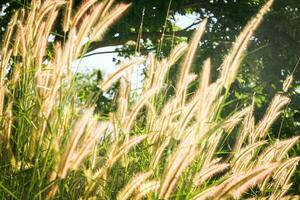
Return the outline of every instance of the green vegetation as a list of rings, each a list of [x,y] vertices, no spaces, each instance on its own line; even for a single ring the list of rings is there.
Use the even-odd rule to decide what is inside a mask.
[[[199,76],[193,72],[193,64],[199,42],[206,34],[207,20],[202,20],[188,44],[184,42],[174,46],[167,57],[156,56],[150,53],[147,58],[141,57],[122,64],[119,70],[103,81],[99,72],[86,79],[70,70],[72,61],[83,56],[92,44],[102,40],[108,28],[129,8],[128,4],[115,5],[109,0],[98,3],[94,0],[87,1],[74,12],[71,0],[67,2],[62,0],[50,1],[33,0],[29,9],[17,11],[9,24],[1,46],[0,79],[0,150],[1,154],[0,173],[0,199],[232,199],[299,199],[290,189],[293,184],[291,178],[295,171],[300,157],[290,157],[287,152],[298,142],[299,136],[277,141],[270,136],[269,129],[289,103],[290,99],[285,94],[291,85],[293,76],[288,76],[282,87],[282,91],[275,95],[264,115],[259,119],[255,118],[255,96],[250,104],[232,109],[230,105],[233,83],[238,77],[239,67],[253,33],[260,23],[264,15],[271,7],[273,1],[268,1],[243,29],[220,66],[219,75],[212,76],[213,69],[210,58],[205,60]],[[146,74],[141,93],[133,98],[130,82],[132,69],[138,65],[144,65]],[[48,39],[61,12],[65,13],[62,22],[64,39],[49,46]],[[173,85],[168,85],[167,79],[174,66],[178,66],[178,75]],[[105,91],[114,90],[112,99],[105,97]],[[94,77],[100,85],[85,84]],[[174,87],[172,92],[168,91],[169,86]]]

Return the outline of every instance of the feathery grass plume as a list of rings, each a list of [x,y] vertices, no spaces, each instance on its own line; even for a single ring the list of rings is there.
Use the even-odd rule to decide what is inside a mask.
[[[109,11],[112,5],[115,1],[116,0],[108,0],[105,2],[105,6],[101,15],[101,18],[103,18]]]
[[[89,178],[90,180],[85,187],[85,193],[84,195],[86,198],[93,194],[93,191],[98,191],[99,193],[99,188],[103,183],[101,184],[96,181],[101,180],[107,181],[110,169],[112,168],[116,161],[117,161],[123,156],[128,153],[129,150],[133,147],[140,143],[147,138],[147,135],[142,135],[140,136],[136,136],[131,138],[130,137],[128,141],[123,142],[123,144],[119,145],[120,141],[116,141],[114,142],[106,155],[106,159],[103,165],[100,166],[100,168],[91,173]],[[104,185],[106,184],[105,182]]]
[[[57,163],[57,170],[52,173],[52,181],[58,178],[62,179],[66,178],[68,171],[77,169],[80,164],[83,160],[85,158],[92,153],[93,148],[95,144],[99,141],[101,135],[103,134],[107,127],[107,125],[103,124],[99,125],[92,117],[93,113],[93,109],[88,109],[81,118],[76,124],[70,137],[65,151],[63,155],[60,159],[59,163]],[[53,184],[48,194],[49,199],[54,196],[57,190],[57,186]]]
[[[276,141],[275,143],[267,148],[261,153],[257,159],[259,163],[263,163],[267,161],[282,161],[282,160],[286,154],[298,141],[300,137],[300,136],[297,136],[289,139]]]
[[[163,82],[168,71],[178,60],[183,54],[185,52],[188,45],[186,43],[182,43],[174,47],[169,56],[165,59],[161,61],[156,60],[154,55],[150,53],[148,58],[149,60],[150,65],[149,67],[146,80],[144,80],[145,90],[155,86],[156,87],[162,87]]]
[[[294,165],[297,165],[300,160],[300,157],[293,157],[295,158],[291,158],[282,163],[274,173],[274,179],[281,178],[283,177],[279,174],[281,173],[288,168]],[[287,180],[285,179],[284,179],[282,180]]]
[[[222,131],[216,131],[211,135],[209,137],[207,143],[206,152],[203,152],[205,155],[203,162],[202,168],[207,168],[210,164],[216,151],[222,137],[223,133]]]
[[[44,38],[45,38],[44,33],[46,25],[45,22],[41,22],[39,27],[38,25],[39,30],[35,36],[35,41],[34,48],[33,46],[34,51],[33,53],[34,57],[38,58],[37,60],[38,62],[37,71],[40,72],[40,66],[42,65],[43,59],[42,55],[43,56],[45,55],[44,51],[46,50],[46,43],[47,43]],[[17,45],[15,52],[16,56],[18,52],[18,47]],[[18,39],[19,41],[19,36]]]
[[[200,25],[189,45],[185,43],[180,44],[173,49],[168,57],[159,60],[153,55],[149,55],[147,60],[139,63],[135,58],[101,84],[104,92],[119,80],[117,111],[111,112],[105,123],[97,118],[103,119],[100,113],[95,116],[90,108],[78,105],[78,96],[76,75],[71,68],[72,61],[82,56],[92,41],[103,37],[104,30],[126,10],[128,6],[123,4],[113,8],[113,0],[103,1],[97,4],[95,0],[86,1],[73,15],[71,1],[46,1],[32,0],[32,8],[18,13],[9,28],[1,52],[1,73],[0,88],[2,96],[0,125],[1,139],[0,151],[2,157],[0,171],[3,175],[0,180],[2,188],[6,188],[4,198],[8,191],[18,198],[25,195],[24,199],[37,198],[111,199],[118,198],[148,199],[155,198],[187,198],[199,192],[194,198],[203,198],[223,199],[229,196],[239,197],[252,186],[258,184],[259,192],[254,191],[254,195],[258,195],[284,199],[287,189],[291,187],[291,177],[300,158],[288,158],[287,151],[298,141],[298,137],[275,143],[261,152],[262,145],[268,142],[262,141],[275,118],[279,115],[281,108],[289,101],[287,97],[277,95],[262,121],[255,126],[253,114],[254,104],[221,120],[220,114],[227,94],[222,91],[224,87],[228,89],[237,72],[240,59],[251,35],[272,1],[266,4],[256,19],[252,20],[239,37],[231,52],[225,60],[219,78],[214,82],[210,83],[211,63],[210,58],[204,62],[198,85],[194,94],[188,95],[186,90],[197,77],[191,70],[192,61],[204,29],[205,21]],[[144,63],[148,69],[141,94],[136,98],[130,98],[131,69],[134,65]],[[166,78],[171,67],[177,62],[184,52],[186,52],[175,90],[173,97],[165,97]],[[222,150],[226,137],[224,130],[230,132],[243,119],[243,123],[232,155],[216,156],[218,149]],[[63,22],[66,40],[56,43],[49,48],[48,39],[60,11],[65,12],[65,18]],[[125,167],[117,161],[126,156]],[[6,75],[7,71],[12,69],[12,79]],[[12,60],[11,54],[19,57]],[[290,84],[290,78],[283,88]],[[269,194],[267,190],[272,190],[273,194]],[[152,175],[154,180],[147,180]],[[226,159],[228,164],[220,161]],[[83,42],[87,38],[91,39],[87,42]],[[132,148],[138,145],[142,148]],[[14,179],[9,178],[13,173]],[[210,180],[213,176],[217,180]]]
[[[20,53],[25,61],[25,63],[26,67],[28,63],[26,63],[26,58],[27,52],[26,43],[25,30],[26,28],[20,23],[22,22],[18,22],[18,28],[20,31]]]
[[[267,131],[280,114],[283,107],[290,102],[290,99],[289,98],[282,95],[276,95],[273,99],[271,104],[268,108],[266,113],[263,118],[255,128],[255,131],[251,139],[251,142],[255,142],[257,139],[258,138],[264,138],[267,132]]]
[[[1,139],[3,140],[4,146],[8,149],[10,149],[10,143],[9,141],[11,137],[12,128],[13,116],[12,110],[13,102],[10,102],[7,107],[5,111],[4,120],[3,118],[4,124],[4,128],[8,131],[6,131],[5,135],[3,135],[1,134],[0,136],[2,136]]]
[[[152,192],[156,192],[159,188],[160,184],[158,181],[154,180],[146,182],[145,182],[141,184],[138,188],[135,196],[134,199],[137,200],[143,199],[143,197],[144,197],[148,194]]]
[[[190,75],[189,73],[185,79],[185,83],[184,81],[181,86],[184,89],[181,91],[185,91],[185,92],[181,93],[180,95],[176,96],[176,101],[174,102],[174,106],[176,106],[175,102],[176,103],[185,102],[186,100],[186,96],[183,94],[185,93],[187,89],[190,84],[195,80],[197,76],[194,74],[190,73]],[[185,104],[183,103],[178,106],[182,108],[182,110],[184,110]]]
[[[207,90],[206,94],[204,94],[204,98],[203,98],[200,103],[202,104],[198,107],[201,109],[201,113],[199,110],[197,117],[196,115],[197,123],[197,131],[199,132],[197,135],[197,140],[199,141],[204,138],[206,137],[209,132],[209,130],[213,124],[211,122],[213,121],[217,114],[218,107],[218,103],[217,98],[220,97],[220,93],[223,86],[221,81],[217,79],[217,81],[211,84]]]
[[[198,154],[199,152],[197,149],[196,144],[194,138],[195,138],[194,134],[190,134],[187,138],[183,139],[176,150],[172,155],[165,169],[159,193],[159,198],[168,199],[169,199],[170,196],[183,171],[188,167]]]
[[[267,143],[267,141],[261,141],[257,142],[247,146],[239,151],[240,152],[235,152],[234,157],[232,161],[232,170],[235,172],[242,171],[248,168],[249,167],[249,163],[253,156],[253,152],[254,152],[261,146]]]
[[[82,140],[82,144],[80,145],[78,150],[76,154],[78,155],[75,162],[74,162],[72,167],[71,169],[73,170],[78,168],[83,159],[92,153],[99,140],[101,140],[104,136],[104,134],[108,126],[108,124],[106,123],[102,123],[100,124],[96,124],[98,125],[91,124],[88,131],[91,133]]]
[[[148,120],[147,125],[148,123],[147,127],[152,127],[152,124],[154,120],[155,116],[157,116],[157,113],[155,108],[153,104],[150,102],[152,100],[148,100],[146,103],[147,109],[148,109],[147,118]]]
[[[101,84],[101,88],[103,91],[107,91],[116,81],[133,67],[137,65],[142,64],[144,61],[144,59],[135,59],[130,62],[122,65],[118,70],[111,75]]]
[[[107,154],[107,158],[103,168],[97,172],[94,176],[95,178],[99,176],[102,176],[105,180],[108,174],[108,172],[115,162],[118,160],[133,147],[140,143],[148,137],[148,135],[141,135],[139,136],[134,136],[130,138],[126,141],[120,146],[117,144],[115,144],[111,151]]]
[[[84,135],[87,127],[92,125],[88,123],[93,123],[94,126],[94,122],[89,122],[91,118],[93,113],[93,109],[89,109],[88,111],[87,109],[81,119],[77,122],[75,126],[72,134],[69,140],[64,154],[61,159],[62,162],[59,165],[57,175],[61,178],[65,178],[69,169],[75,168],[78,166],[74,164],[79,162],[83,159],[77,159],[83,155],[79,155],[79,152],[83,153],[82,152],[85,148],[86,147],[81,147],[84,149],[79,150],[79,146],[83,146],[78,142],[84,142],[79,140],[83,137],[83,133]],[[96,140],[99,138],[95,137],[94,139]],[[83,144],[89,146],[87,145],[89,144],[85,143]],[[87,137],[83,139],[87,140]]]
[[[142,173],[138,174],[131,179],[118,195],[117,198],[119,200],[124,200],[129,199],[133,192],[145,181],[151,176],[152,172],[145,172],[147,173]]]
[[[87,38],[93,27],[99,21],[99,17],[103,9],[104,5],[103,3],[98,3],[94,8],[92,13],[91,14],[87,14],[82,20],[82,22],[79,27],[77,32],[77,37],[75,42],[75,46],[78,48],[75,51],[75,55],[76,57],[80,57],[81,54],[82,56],[82,51],[85,51],[81,48],[85,47],[86,42],[85,41]]]
[[[156,62],[155,55],[153,53],[149,53],[148,56],[147,61],[149,62],[146,73],[146,78],[143,82],[143,89],[146,90],[147,90],[152,87],[154,80],[153,80],[155,76]]]
[[[158,147],[154,153],[155,153],[151,161],[150,167],[151,165],[152,169],[155,169],[159,164],[159,162],[166,147],[169,145],[171,139],[170,135],[169,137],[167,136],[163,141],[163,143]]]
[[[281,141],[276,141],[274,145],[270,146],[263,151],[258,157],[257,159],[258,165],[268,162],[278,161],[277,162],[283,161],[284,157],[287,153],[298,141],[299,137],[295,137],[293,138]],[[267,186],[268,188],[268,180],[267,179],[261,184],[263,185],[260,186],[263,191]],[[298,160],[295,158],[291,158],[284,162],[287,163],[293,163],[293,160]],[[281,174],[283,179],[286,181],[289,181],[289,178],[283,174]],[[284,168],[279,167],[279,168],[277,171]],[[275,172],[274,179],[277,172]]]
[[[58,15],[58,11],[65,2],[63,1],[59,1],[53,8],[49,14],[49,15],[45,21],[46,27],[45,25],[45,30],[44,34],[46,37],[50,37],[49,36],[53,27],[55,21]]]
[[[20,34],[18,33],[19,31],[17,28],[16,33],[13,49],[13,56],[17,56],[19,52],[20,46],[19,47],[20,43]],[[19,21],[23,21],[23,19],[20,19],[21,18],[20,15],[22,14],[19,14],[19,18],[18,16],[19,20]],[[23,12],[19,11],[19,13],[21,13]]]
[[[171,111],[175,108],[171,107],[169,113],[167,114],[163,112],[160,117],[157,118],[153,117],[153,126],[149,126],[149,131],[154,133],[148,140],[150,144],[154,144],[152,147],[151,145],[150,152],[155,155],[152,159],[151,163],[158,161],[165,148],[167,147],[170,141],[173,130],[175,126],[172,126],[172,121],[177,115]]]
[[[124,77],[123,76],[120,80],[120,84],[118,102],[118,106],[117,113],[118,117],[117,117],[121,123],[122,124],[124,124],[126,119],[126,117],[128,113],[129,100],[130,90],[130,84],[128,80]]]
[[[36,17],[35,22],[36,26],[32,26],[34,27],[33,31],[33,35],[37,35],[40,30],[39,31],[39,26],[45,18],[48,18],[52,11],[56,9],[57,7],[65,4],[65,1],[46,1],[39,10],[37,14],[36,13],[37,19]]]
[[[239,68],[239,63],[240,65],[242,55],[249,42],[250,37],[252,36],[254,31],[258,26],[262,20],[264,15],[267,13],[271,6],[273,2],[273,0],[269,0],[260,10],[258,14],[251,20],[250,21],[239,35],[235,42],[235,43],[229,54],[226,57],[221,67],[220,77],[223,79],[225,88],[228,90],[233,81],[234,81]]]
[[[182,43],[181,43],[175,46],[172,50],[168,58],[167,57],[167,62],[166,66],[170,67],[171,66],[175,64],[182,56],[188,47],[188,44],[184,42]]]
[[[223,126],[222,124],[222,128],[226,131],[224,132],[230,133],[243,118],[245,116],[249,113],[252,108],[252,106],[247,106],[249,107],[246,107],[239,111],[235,113],[230,117],[226,120],[225,119]]]
[[[104,16],[100,22],[95,26],[93,31],[91,34],[91,40],[93,41],[97,41],[101,40],[104,34],[111,25],[113,23],[129,8],[131,4],[119,4],[119,5],[115,7],[112,11]]]
[[[96,0],[88,0],[90,1],[86,1],[83,3],[82,4],[78,11],[76,13],[72,20],[72,28],[75,28],[79,26],[80,21],[81,21],[83,16],[86,14],[87,14],[88,10],[98,1]]]
[[[250,188],[257,184],[257,183],[262,181],[272,173],[278,166],[278,164],[271,164],[263,171],[261,172],[257,172],[261,170],[260,169],[256,169],[251,172],[250,173],[248,177],[246,177],[239,181],[239,183],[234,183],[239,186],[238,187],[234,192],[233,195],[235,199],[236,199],[240,198],[241,194],[248,190]],[[235,185],[234,187],[236,187]],[[260,174],[257,174],[258,173]]]
[[[143,94],[140,98],[135,104],[132,109],[126,121],[125,122],[124,127],[124,131],[127,138],[129,136],[129,132],[138,113],[143,106],[145,106],[148,101],[149,98],[156,93],[158,88],[154,88],[150,90],[149,90]]]
[[[208,167],[204,168],[202,168],[200,172],[194,176],[193,183],[198,186],[202,185],[207,180],[217,174],[229,168],[230,166],[230,164],[224,163],[216,163],[218,164],[209,165]]]
[[[154,124],[152,128],[151,126],[151,131],[158,134],[154,134],[152,138],[150,138],[150,143],[156,143],[160,138],[158,137],[166,137],[171,136],[173,131],[176,124],[176,122],[172,122],[180,115],[178,114],[182,111],[181,110],[177,110],[174,106],[174,102],[176,102],[176,99],[173,99],[173,101],[169,101],[166,105],[161,112],[161,114],[154,122]]]
[[[243,145],[243,143],[247,142],[247,138],[254,134],[255,124],[255,120],[253,115],[254,105],[254,99],[253,97],[252,104],[249,108],[248,112],[245,117],[243,121],[242,128],[240,132],[238,134],[237,139],[235,143],[233,152],[240,152],[241,149]]]
[[[65,46],[63,50],[63,54],[64,62],[66,69],[66,73],[65,77],[66,81],[72,81],[72,71],[71,73],[72,62],[76,56],[74,50],[76,46],[74,46],[76,41],[76,33],[74,29],[71,29],[69,32],[69,37],[65,44]]]
[[[13,35],[14,29],[17,24],[17,21],[19,16],[19,12],[17,11],[13,16],[11,20],[8,25],[7,29],[4,36],[3,44],[1,46],[1,61],[3,62],[3,61],[8,50],[11,39]],[[4,70],[2,69],[7,65],[4,65],[4,63],[1,63],[3,68],[0,69]],[[3,75],[5,74],[1,73],[1,77],[5,76]]]
[[[178,128],[177,126],[178,131],[176,130],[174,131],[176,135],[174,135],[175,138],[179,140],[180,140],[183,135],[186,128],[191,119],[193,118],[197,108],[198,108],[199,103],[201,99],[201,96],[199,95],[195,96],[194,96],[192,100],[184,107],[179,120],[178,123]]]
[[[144,92],[148,91],[146,89],[150,90],[150,89],[155,87],[157,88],[161,88],[161,86],[163,83],[166,73],[168,70],[170,66],[165,65],[167,64],[166,59],[164,59],[161,61],[155,60],[155,57],[154,60],[150,60],[150,69],[154,64],[155,66],[155,73],[151,72],[149,73],[152,73],[152,79],[149,79],[149,81],[148,88],[144,88]],[[148,57],[151,59],[154,59],[150,57]],[[147,83],[147,81],[144,82]],[[152,62],[154,63],[151,63]]]
[[[170,170],[166,175],[165,179],[164,180],[161,184],[162,184],[160,188],[159,197],[165,199],[169,199],[171,195],[183,172],[194,160],[199,153],[195,147],[193,146],[191,146],[188,152],[179,152],[176,159],[175,158],[172,164],[174,163],[169,169]],[[177,159],[177,158],[181,156],[185,159],[181,161]],[[175,165],[175,162],[179,162],[179,166],[177,166],[178,164],[176,163]]]
[[[192,63],[200,40],[205,30],[206,25],[207,23],[207,19],[204,19],[203,22],[201,22],[197,30],[194,34],[192,38],[186,54],[186,56],[181,69],[179,78],[177,84],[177,90],[176,92],[177,96],[184,96],[180,99],[183,101],[178,103],[182,106],[184,104],[186,89],[184,86],[184,84],[186,81],[186,79],[191,69]]]
[[[198,118],[198,122],[200,119],[201,113],[204,109],[205,105],[204,101],[205,103],[206,94],[207,94],[210,82],[211,64],[211,59],[209,58],[205,60],[204,63],[201,75],[200,82],[198,86],[198,88],[196,96],[198,95],[202,98],[198,101],[202,102],[200,105],[198,111],[197,109],[196,117]]]
[[[291,176],[294,172],[296,170],[296,166],[297,166],[300,160],[300,157],[296,157],[288,159],[284,162],[278,167],[274,173],[274,175],[272,176],[275,181],[270,184],[273,186],[266,186],[268,187],[275,188],[275,192],[276,191],[284,190],[281,193],[281,197],[286,194],[288,190],[291,186],[290,182]],[[264,189],[264,185],[267,185],[267,181],[266,181],[262,184],[261,188]]]
[[[226,177],[226,179],[218,185],[217,185],[210,187],[207,188],[203,191],[196,195],[191,199],[196,200],[202,200],[213,199],[211,198],[218,199],[216,198],[215,198],[218,194],[220,192],[226,187],[226,185],[233,181],[233,180],[238,178],[238,177],[242,176],[241,172],[240,174],[234,174],[229,177]]]
[[[17,21],[19,14],[19,12],[16,12],[12,18],[8,25],[7,30],[4,36],[3,44],[1,45],[0,64],[0,113],[1,117],[3,114],[4,100],[5,94],[5,90],[6,90],[4,85],[5,83],[5,71],[7,67],[10,60],[12,54],[12,50],[9,50],[9,44],[14,31],[16,24],[17,26]]]
[[[210,199],[212,198],[217,200],[218,199],[225,199],[230,197],[228,196],[232,196],[236,199],[237,199],[239,198],[241,193],[245,192],[247,190],[251,187],[262,181],[265,177],[269,176],[278,166],[278,164],[274,163],[273,164],[269,164],[264,166],[261,166],[247,173],[240,173],[234,174],[229,178],[222,183],[218,185],[214,186],[206,191],[203,192],[198,195],[196,195],[193,199],[201,200]]]
[[[33,31],[35,27],[39,27],[41,24],[33,24],[36,17],[38,7],[38,3],[34,1],[32,4],[32,9],[26,17],[27,18],[23,17],[26,15],[21,12],[20,21],[16,22],[17,26],[16,34],[16,40],[12,39],[12,43],[14,42],[18,43],[14,47],[14,54],[17,55],[20,51],[22,61],[18,61],[15,65],[13,64],[9,66],[13,72],[13,88],[12,86],[13,93],[17,92],[19,86],[17,86],[20,76],[27,77],[27,79],[20,80],[20,86],[21,83],[28,84],[32,84],[30,79],[32,70],[30,68],[35,58],[32,54],[32,52],[35,52],[34,45],[32,48],[32,43],[41,42],[39,41],[34,41],[36,37]],[[61,1],[57,1],[55,5],[55,9],[53,8],[48,18],[46,18],[47,26],[44,26],[46,30],[51,29],[51,25],[52,25],[57,13],[56,8],[62,5]],[[27,85],[33,89],[33,85]],[[36,127],[32,119],[32,124]],[[48,38],[49,32],[46,33]],[[35,149],[35,145],[33,145],[33,149]],[[16,100],[11,100],[14,101]]]
[[[5,150],[6,148],[7,154],[7,158],[12,166],[13,169],[16,169],[17,167],[16,159],[14,155],[12,146],[10,142],[11,138],[13,122],[13,102],[10,102],[7,107],[5,111],[5,113],[3,121],[4,125],[3,126],[4,130],[8,130],[3,134],[1,130],[0,133],[0,139],[2,140],[0,143],[0,145],[4,147]]]
[[[123,12],[131,5],[129,4],[120,4],[112,8],[111,12],[107,13],[108,10],[111,9],[112,1],[104,1],[98,4],[93,8],[93,12],[90,13],[83,18],[83,15],[94,5],[95,1],[89,1],[81,7],[77,13],[74,18],[74,22],[71,29],[78,30],[78,35],[75,46],[77,47],[75,50],[75,58],[79,57],[84,53],[85,53],[89,46],[90,42],[97,41],[101,40],[103,35],[107,30],[111,24],[118,19]],[[89,35],[90,41],[85,45],[84,41]],[[82,23],[80,25],[78,24],[81,19]]]

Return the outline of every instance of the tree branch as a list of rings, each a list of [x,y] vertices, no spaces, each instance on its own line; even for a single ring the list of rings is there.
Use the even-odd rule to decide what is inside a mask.
[[[95,55],[107,54],[112,53],[128,53],[135,52],[135,50],[115,50],[111,51],[105,51],[92,53],[86,54],[82,57],[86,58],[84,57],[89,57]],[[147,52],[151,51],[156,49],[154,48],[152,48],[148,49],[144,48],[139,50],[142,52]]]
[[[87,53],[99,48],[104,47],[111,46],[124,45],[126,42],[131,41],[136,41],[138,34],[139,33],[126,33],[123,35],[121,35],[117,37],[105,37],[102,41],[98,42],[93,42],[91,43],[89,49],[88,47]],[[172,37],[174,34],[175,36],[176,37],[190,37],[193,32],[193,30],[179,30],[181,31],[170,32],[166,32],[165,35],[167,37]],[[161,36],[162,33],[160,32],[143,32],[142,37],[143,40],[149,39],[152,41],[158,41],[158,40]],[[106,34],[109,35],[111,34]]]

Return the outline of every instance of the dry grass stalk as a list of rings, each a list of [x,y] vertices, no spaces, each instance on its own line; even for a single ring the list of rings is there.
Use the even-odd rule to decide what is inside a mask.
[[[283,91],[286,92],[287,92],[290,87],[291,83],[292,85],[293,79],[293,75],[288,75],[283,83]]]

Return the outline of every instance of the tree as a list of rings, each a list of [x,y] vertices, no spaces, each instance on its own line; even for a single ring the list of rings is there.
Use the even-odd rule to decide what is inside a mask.
[[[212,57],[215,68],[220,65],[224,56],[232,44],[237,34],[245,24],[257,11],[265,2],[265,0],[207,0],[203,1],[193,0],[171,0],[167,1],[155,0],[151,1],[143,0],[116,0],[116,3],[123,2],[132,3],[130,10],[119,20],[115,24],[105,36],[102,42],[91,43],[89,47],[88,52],[101,47],[119,45],[124,45],[120,50],[120,55],[124,56],[128,56],[136,51],[143,50],[139,53],[146,53],[150,51],[155,51],[162,56],[167,55],[173,45],[189,38],[198,24],[206,17],[209,21],[207,29],[195,67],[195,71],[199,72],[204,59],[208,57]],[[296,111],[295,116],[299,122],[300,103],[300,92],[296,89],[300,82],[300,71],[296,63],[299,59],[300,45],[300,7],[299,0],[275,0],[273,7],[273,11],[265,18],[264,22],[257,31],[249,49],[244,59],[242,70],[238,83],[233,86],[240,90],[236,94],[232,94],[234,98],[238,98],[242,101],[248,99],[255,92],[257,96],[257,106],[261,106],[264,109],[263,103],[271,98],[275,92],[281,89],[281,83],[286,75],[293,72],[295,77],[294,86],[290,91],[292,99],[291,107]],[[30,0],[3,0],[0,4],[0,10],[2,10],[0,17],[0,31],[3,32],[13,14],[15,9],[22,7],[27,10]],[[174,22],[176,15],[185,15],[188,14],[193,14],[198,17],[193,23],[182,29],[176,26]],[[60,24],[58,23],[54,32],[55,40],[59,40],[63,39],[63,32]],[[88,1],[74,0],[72,5],[75,9]],[[134,45],[127,44],[128,41],[135,41]],[[62,18],[65,13],[61,13]]]
[[[204,18],[208,18],[209,24],[201,48],[195,70],[200,72],[201,64],[206,57],[213,57],[213,62],[216,67],[221,63],[224,55],[232,44],[237,34],[249,19],[254,15],[265,0],[208,0],[204,1],[192,0],[171,0],[167,1],[155,0],[151,1],[143,0],[116,0],[116,2],[132,2],[131,9],[119,20],[115,24],[105,36],[104,41],[90,44],[88,52],[103,46],[124,45],[120,54],[124,56],[128,56],[137,50],[142,49],[142,53],[162,50],[161,55],[167,55],[170,48],[174,44],[188,39],[196,27]],[[300,22],[300,6],[298,0],[275,0],[273,7],[273,11],[267,17],[256,33],[248,52],[244,59],[240,82],[236,87],[250,93],[254,90],[259,95],[266,96],[266,100],[282,87],[279,80],[283,80],[286,75],[293,72],[295,77],[295,85],[299,84],[300,70],[298,70],[296,64],[300,56],[300,29],[298,25]],[[3,12],[0,17],[0,31],[3,33],[8,22],[14,13],[14,10],[20,7],[28,8],[30,0],[5,0],[0,4],[0,8]],[[181,29],[174,24],[175,14],[187,15],[192,13],[199,18],[193,24],[187,25],[187,28]],[[300,110],[297,101],[300,101],[299,92],[295,92],[295,86],[292,90],[293,96],[292,106]],[[62,39],[63,32],[59,22],[56,26],[56,32],[54,33],[56,40]],[[78,0],[73,0],[73,7],[78,7],[86,1]],[[135,41],[134,45],[127,45],[127,41]],[[258,88],[263,85],[263,89]]]

